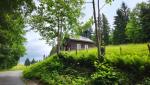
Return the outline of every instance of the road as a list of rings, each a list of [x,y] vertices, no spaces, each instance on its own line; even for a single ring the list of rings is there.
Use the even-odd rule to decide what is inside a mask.
[[[23,71],[8,71],[4,72],[0,72],[0,85],[25,85],[22,79],[21,80],[22,72]]]

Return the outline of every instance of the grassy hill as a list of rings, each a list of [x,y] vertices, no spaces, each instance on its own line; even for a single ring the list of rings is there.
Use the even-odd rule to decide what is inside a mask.
[[[150,57],[148,51],[147,45],[145,44],[130,44],[126,45],[106,46],[106,54],[104,62],[99,64],[97,61],[97,53],[96,48],[85,50],[78,51],[77,54],[75,51],[67,52],[62,52],[58,55],[55,55],[51,56],[43,61],[30,66],[30,67],[25,69],[23,73],[24,73],[24,77],[30,79],[37,79],[41,81],[45,85],[115,85],[133,85],[137,84],[148,85],[150,84]]]

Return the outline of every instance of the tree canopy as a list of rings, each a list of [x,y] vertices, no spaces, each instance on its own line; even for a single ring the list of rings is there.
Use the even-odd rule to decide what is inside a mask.
[[[25,0],[1,0],[0,3],[0,69],[9,68],[17,64],[20,57],[24,55],[25,53],[25,49],[24,45],[25,39],[23,35],[25,34],[24,26],[25,27],[24,19],[24,15],[28,14],[31,10],[34,5],[33,4],[32,0],[31,1]]]
[[[74,29],[77,29],[79,25],[79,21],[78,18],[80,17],[81,13],[81,9],[84,1],[82,0],[67,0],[69,1],[61,0],[41,0],[40,3],[36,12],[32,17],[31,21],[32,29],[33,29],[39,32],[42,37],[42,38],[46,40],[48,44],[51,44],[51,42],[56,45],[54,42],[57,38],[57,51],[61,50],[60,49],[60,46],[62,39],[70,34],[70,35],[72,34]]]

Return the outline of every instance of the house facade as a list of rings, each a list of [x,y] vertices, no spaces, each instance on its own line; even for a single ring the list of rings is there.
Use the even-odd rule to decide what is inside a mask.
[[[80,37],[72,38],[67,38],[65,43],[64,46],[63,46],[65,51],[78,50],[84,49],[87,50],[87,49],[95,47],[95,43],[91,40],[90,39],[85,37],[79,36]]]

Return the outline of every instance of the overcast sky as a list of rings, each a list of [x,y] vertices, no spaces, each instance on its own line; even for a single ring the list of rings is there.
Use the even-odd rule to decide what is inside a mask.
[[[40,40],[40,38],[41,38],[39,34],[32,31],[28,32],[25,36],[27,38],[27,42],[25,44],[27,51],[25,56],[21,58],[19,62],[22,63],[24,63],[25,59],[28,58],[31,60],[34,58],[35,60],[39,60],[43,59],[43,55],[47,55],[49,54],[52,47],[47,44],[46,43],[44,40]],[[125,2],[127,6],[131,9],[133,9],[136,5],[138,3],[144,1],[149,1],[147,0],[114,0],[111,5],[108,5],[108,4],[103,7],[101,11],[101,12],[105,14],[108,20],[111,27],[112,28],[113,28],[114,16],[116,15],[116,11],[119,7],[120,8],[122,2]],[[84,15],[85,14],[83,18],[80,20],[84,22],[90,18],[93,14],[92,4],[89,4],[89,3],[85,5],[83,11]],[[100,4],[102,7],[105,3],[104,0],[100,0]],[[93,1],[91,0],[85,0],[88,2]],[[97,6],[97,1],[96,4]],[[94,0],[96,1],[98,0]]]

